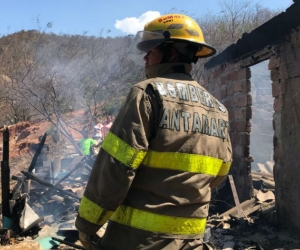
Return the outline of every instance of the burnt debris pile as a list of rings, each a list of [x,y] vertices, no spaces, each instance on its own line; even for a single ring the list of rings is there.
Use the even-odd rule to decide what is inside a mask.
[[[42,137],[30,165],[26,171],[22,171],[19,175],[10,175],[8,164],[8,135],[8,130],[4,137],[3,154],[3,161],[1,162],[2,218],[2,227],[0,231],[0,245],[9,249],[21,242],[38,243],[40,249],[84,249],[78,240],[78,233],[74,225],[81,198],[83,194],[87,181],[87,174],[91,169],[86,157],[82,156],[75,157],[57,171],[53,171],[52,165],[35,169],[38,158],[44,146],[47,134]],[[81,174],[85,171],[85,175]]]

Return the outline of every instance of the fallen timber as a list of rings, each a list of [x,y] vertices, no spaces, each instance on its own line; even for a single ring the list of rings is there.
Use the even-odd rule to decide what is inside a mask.
[[[80,200],[80,199],[77,195],[66,190],[64,190],[54,185],[43,180],[38,177],[33,175],[28,172],[24,171],[22,171],[20,172],[28,178],[41,184],[45,186],[56,190],[75,199]]]

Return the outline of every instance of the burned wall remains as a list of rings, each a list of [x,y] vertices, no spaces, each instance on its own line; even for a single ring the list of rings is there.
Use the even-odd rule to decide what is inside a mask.
[[[273,124],[275,132],[274,137],[274,158],[275,162],[274,169],[274,178],[276,185],[275,193],[276,195],[276,207],[277,217],[283,224],[292,225],[300,229],[300,199],[300,191],[299,187],[300,173],[300,162],[298,158],[300,150],[300,69],[299,65],[300,61],[300,28],[293,31],[293,33],[286,37],[285,42],[281,44],[275,55],[270,58],[269,69],[271,70],[272,88],[272,94],[274,98],[274,111]]]
[[[268,68],[271,72],[270,76],[272,83],[272,96],[274,100],[273,108],[274,110],[272,123],[274,131],[273,141],[274,175],[275,183],[276,217],[282,225],[292,225],[300,230],[300,198],[299,180],[300,176],[300,164],[298,157],[300,150],[300,69],[299,65],[300,55],[300,0],[294,0],[292,5],[286,10],[240,39],[236,43],[231,45],[218,55],[205,64],[205,74],[204,85],[214,96],[222,101],[229,111],[230,125],[230,135],[233,147],[233,163],[230,173],[233,175],[240,200],[249,199],[251,195],[252,185],[250,157],[249,152],[251,126],[250,122],[252,115],[252,100],[249,67],[266,60],[270,60]]]

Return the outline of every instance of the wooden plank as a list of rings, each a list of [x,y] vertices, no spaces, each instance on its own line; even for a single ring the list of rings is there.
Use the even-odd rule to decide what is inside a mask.
[[[229,179],[233,195],[234,199],[238,214],[238,218],[242,218],[243,216],[243,212],[241,208],[241,207],[237,193],[236,189],[232,175],[229,175]]]

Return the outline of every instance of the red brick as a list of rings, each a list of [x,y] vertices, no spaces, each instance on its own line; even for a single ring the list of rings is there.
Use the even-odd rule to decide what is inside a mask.
[[[229,81],[228,80],[228,76],[226,75],[227,76],[222,76],[221,79],[221,85],[227,85]]]
[[[234,94],[234,88],[233,83],[229,83],[227,86],[227,96],[230,96]]]
[[[277,82],[273,82],[272,85],[272,96],[275,97],[279,97],[281,93],[280,88],[280,84]]]
[[[250,145],[250,135],[244,132],[236,132],[231,135],[231,141],[233,145]]]
[[[237,71],[232,71],[229,76],[230,76],[230,80],[233,81],[234,81],[238,80],[238,76]]]
[[[252,95],[251,94],[247,94],[247,106],[252,106]]]
[[[283,81],[287,79],[288,79],[289,76],[288,75],[287,65],[281,65],[279,69],[279,79],[277,79]]]
[[[283,96],[285,94],[286,88],[285,90],[286,85],[286,81],[281,81],[280,84],[280,92]],[[293,80],[297,80],[298,83],[298,79],[294,78]]]
[[[241,95],[241,94],[239,95],[235,95],[233,99],[233,103],[232,101],[233,106],[238,107],[246,107],[247,105],[247,99],[248,99],[246,95]]]
[[[230,130],[234,132],[234,131],[237,132],[245,132],[246,128],[246,120],[242,121],[234,121],[236,120],[230,122]]]
[[[232,110],[228,110],[229,119],[230,121],[234,121],[235,119],[235,113],[234,109]]]
[[[245,118],[244,113],[242,108],[236,108],[234,111],[234,116],[236,121],[241,120],[245,120]]]
[[[279,59],[282,59],[278,56],[274,56],[270,57],[270,58],[268,66],[268,69],[271,70],[279,67],[280,65],[281,60]]]
[[[274,99],[274,104],[273,105],[274,111],[281,111],[282,109],[282,103],[281,99],[277,98]]]
[[[221,86],[221,79],[219,78],[217,78],[213,80],[215,84],[215,86]]]
[[[246,126],[246,121],[237,121],[235,122],[236,124],[236,130],[240,132],[245,132]]]
[[[279,75],[279,70],[277,69],[273,69],[270,71],[271,73],[270,77],[273,82],[276,81],[278,81],[280,77],[279,78],[280,73]]]
[[[250,106],[246,107],[245,113],[246,111],[245,118],[248,120],[252,118],[252,108],[253,107]],[[251,128],[251,123],[250,126]]]
[[[250,68],[246,67],[247,68],[241,68],[238,72],[238,78],[239,80],[243,79],[247,79],[251,78],[251,73]]]
[[[241,81],[237,81],[239,82],[236,82],[233,84],[234,92],[245,92],[246,89],[245,82]]]

